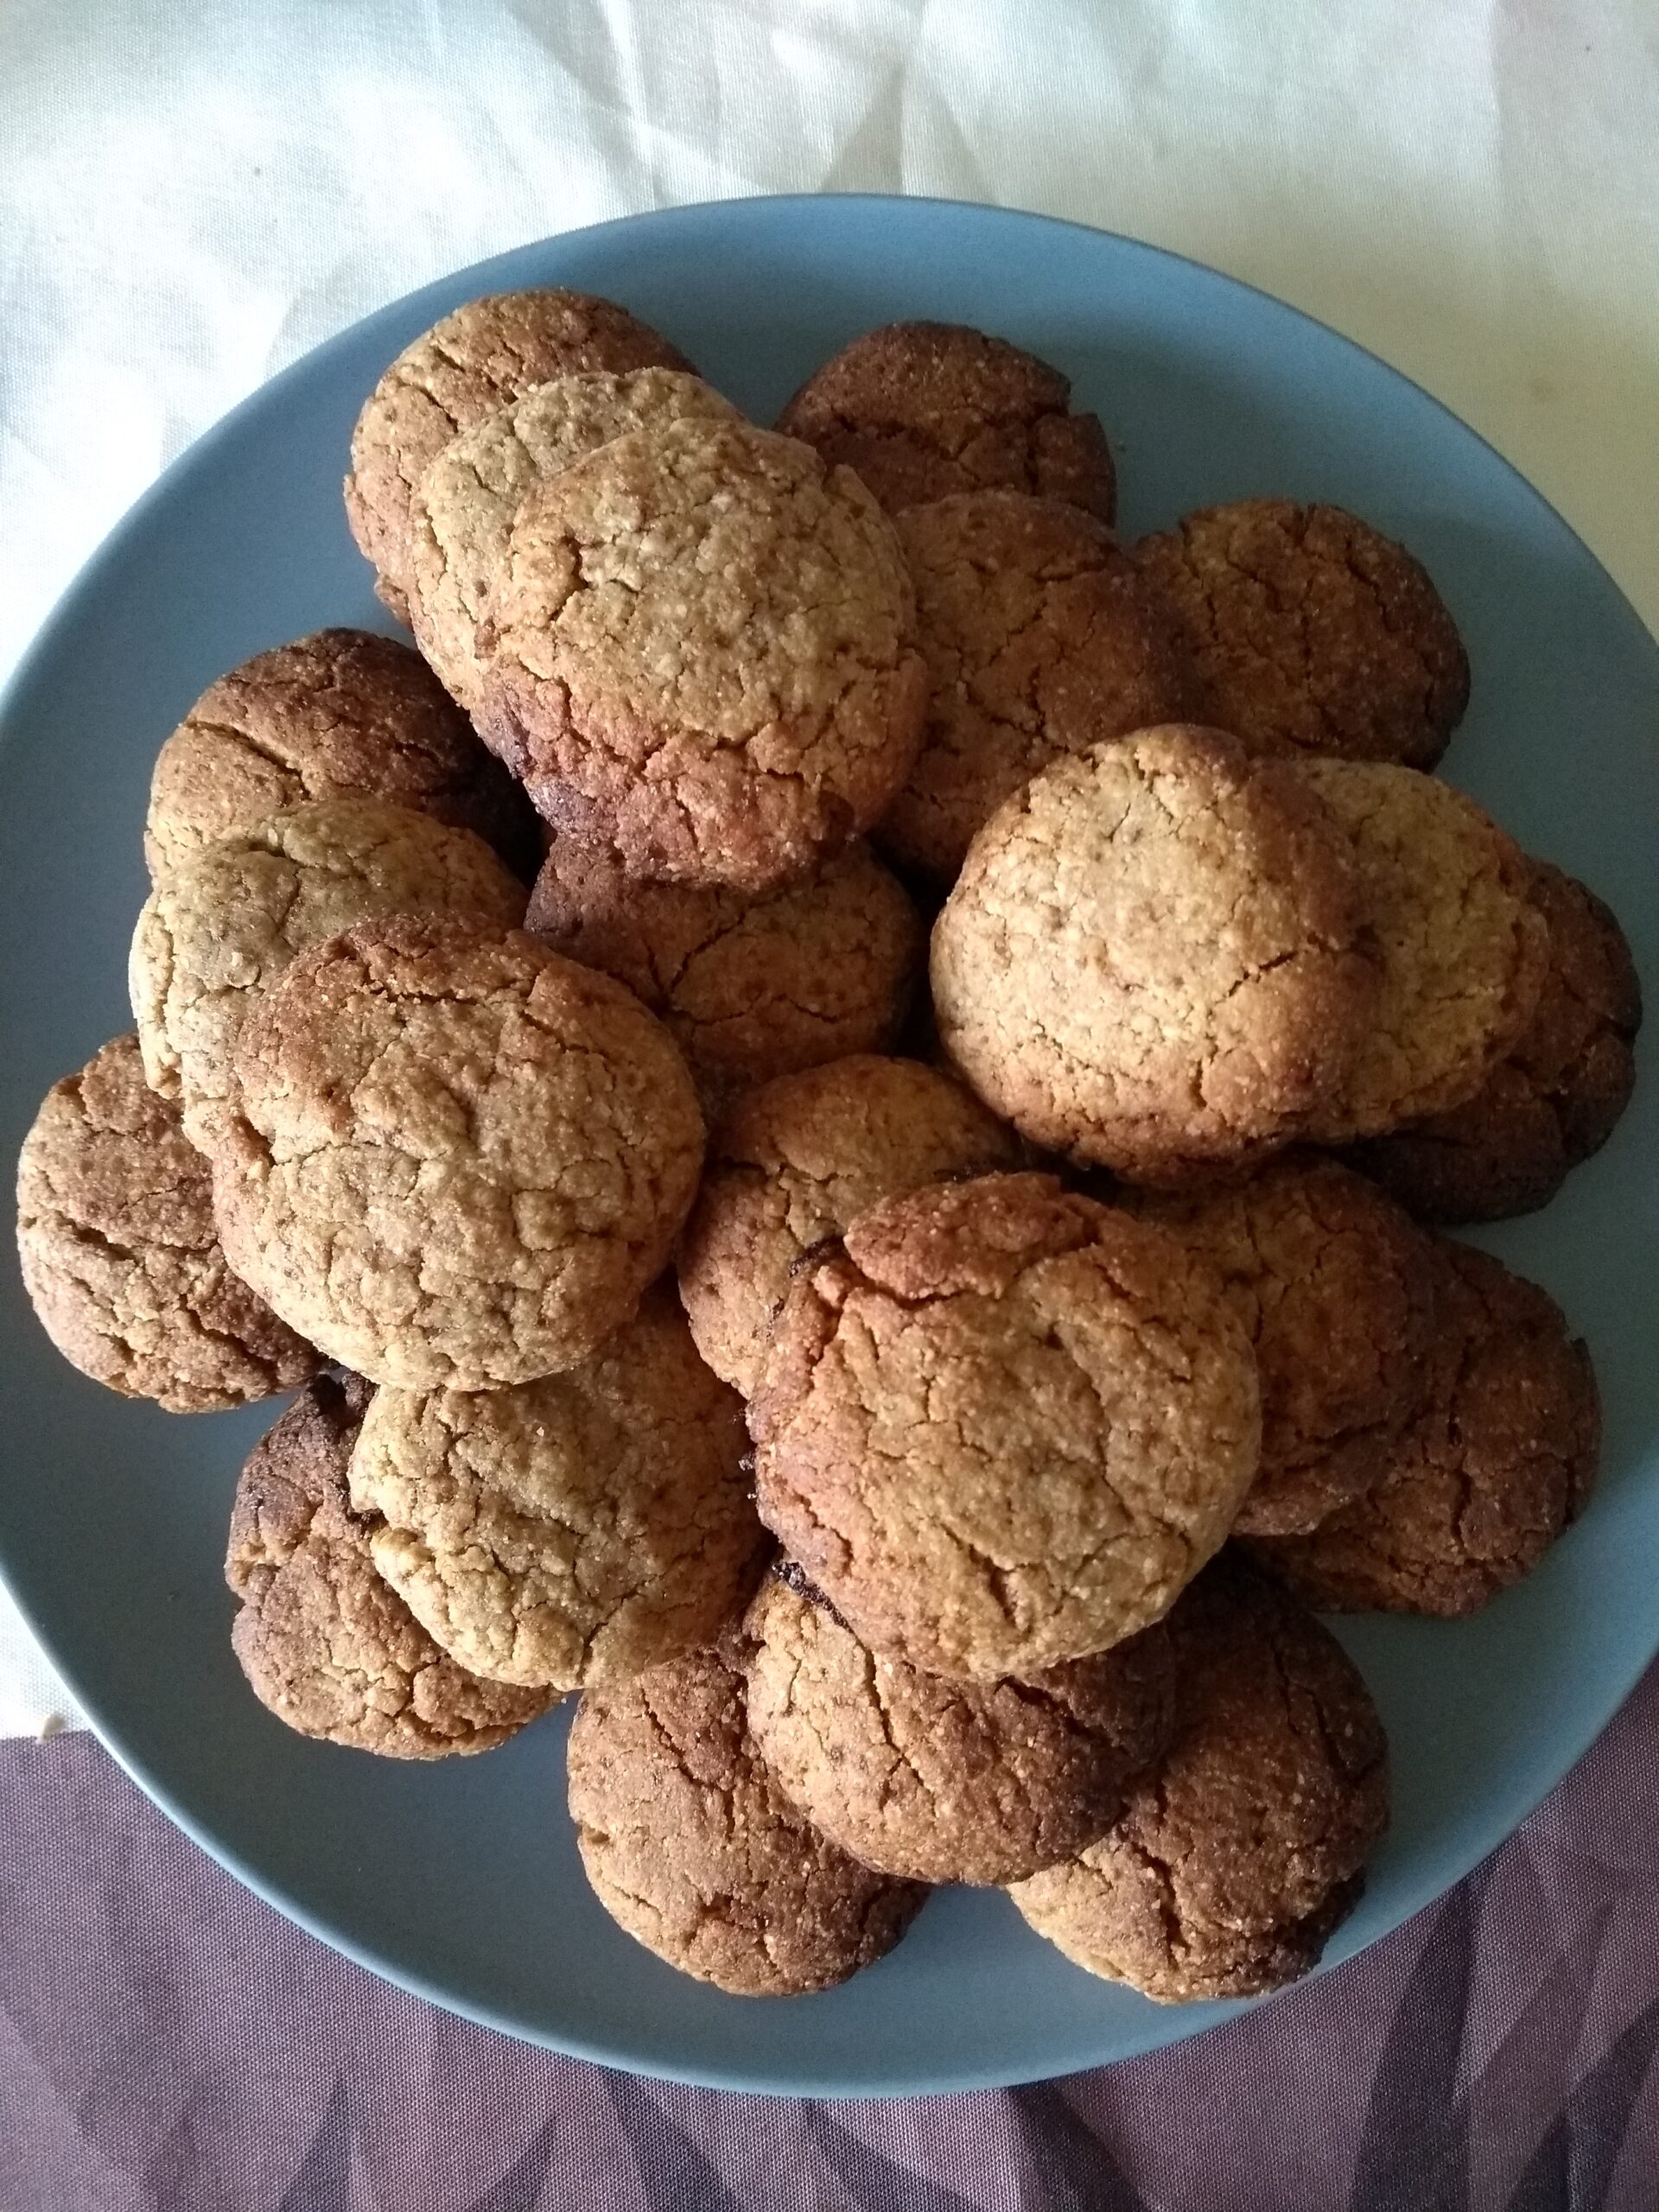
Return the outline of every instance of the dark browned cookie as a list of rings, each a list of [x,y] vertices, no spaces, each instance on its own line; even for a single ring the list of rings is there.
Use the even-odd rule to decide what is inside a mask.
[[[1362,1891],[1363,1864],[1388,1822],[1389,1785],[1384,1732],[1365,1684],[1333,1637],[1291,1599],[1230,1560],[1211,1568],[1185,1596],[1167,1624],[1177,1656],[1176,1723],[1168,1751],[1129,1788],[1127,1808],[1109,1832],[1077,1857],[1014,1886],[1010,1894],[1027,1920],[1080,1967],[1166,2003],[1256,1994],[1307,1973]]]
[[[829,1987],[875,1961],[898,1942],[926,1892],[870,1871],[846,1854],[792,1810],[760,1757],[747,1726],[742,1642],[733,1636],[719,1646],[670,1663],[619,1689],[584,1693],[570,1732],[568,1758],[569,1805],[586,1872],[601,1904],[627,1932],[673,1967],[737,1995],[786,1995]]]
[[[1519,1040],[1467,1103],[1354,1148],[1354,1161],[1421,1219],[1446,1224],[1497,1219],[1533,1211],[1548,1204],[1569,1171],[1603,1145],[1627,1104],[1634,1082],[1633,1041],[1642,1017],[1640,986],[1628,944],[1611,911],[1588,887],[1546,862],[1530,865],[1530,898],[1548,925],[1548,963],[1536,1010]]]
[[[366,1528],[350,1509],[346,1475],[353,1444],[372,1394],[368,1384],[350,1375],[319,1376],[252,1452],[238,1485],[230,1529],[226,1578],[242,1602],[232,1630],[232,1647],[256,1694],[280,1719],[302,1733],[391,1757],[424,1759],[491,1749],[548,1707],[550,1693],[484,1681],[441,1653],[372,1564]]]
[[[1211,508],[1186,516],[1174,529],[1140,540],[1135,556],[1182,616],[1190,645],[1211,691],[1214,719],[1247,739],[1362,760],[1388,760],[1427,769],[1437,761],[1467,704],[1470,668],[1456,626],[1423,568],[1404,548],[1339,507],[1262,498]]]
[[[1589,1355],[1548,1294],[1483,1253],[1446,1241],[1438,1246],[1436,1325],[1429,1396],[1424,1411],[1395,1445],[1385,1475],[1367,1495],[1305,1536],[1255,1543],[1252,1552],[1307,1603],[1325,1611],[1380,1610],[1453,1617],[1474,1611],[1532,1569],[1586,1501],[1599,1469],[1600,1403]]]
[[[1070,412],[1070,382],[1058,372],[1028,352],[965,326],[916,321],[866,332],[820,368],[786,404],[778,428],[817,446],[828,461],[854,467],[885,506],[894,510],[962,493],[997,486],[1065,501],[1110,523],[1116,505],[1112,455],[1096,416]]]

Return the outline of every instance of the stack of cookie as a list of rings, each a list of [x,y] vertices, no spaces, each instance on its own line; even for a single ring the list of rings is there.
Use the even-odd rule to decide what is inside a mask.
[[[185,1412],[303,1388],[244,1468],[230,1529],[235,1650],[258,1697],[303,1733],[404,1758],[487,1750],[572,1693],[569,1800],[593,1888],[622,1926],[673,1965],[744,1994],[823,1988],[890,1949],[932,1884],[995,1885],[1071,1958],[1164,2000],[1262,1991],[1307,1969],[1353,1900],[1387,1815],[1386,1746],[1366,1687],[1313,1610],[1472,1611],[1536,1563],[1587,1497],[1599,1445],[1589,1359],[1545,1293],[1427,1226],[1540,1205],[1610,1131],[1630,1089],[1636,979],[1613,917],[1431,773],[1466,702],[1468,664],[1448,611],[1405,550],[1338,510],[1263,499],[1208,511],[1125,549],[1108,440],[1046,363],[971,330],[909,323],[858,339],[759,429],[621,307],[564,291],[474,302],[400,354],[359,418],[346,505],[383,598],[421,649],[338,630],[263,654],[214,684],[161,749],[145,838],[153,883],[131,949],[137,1027],[48,1096],[19,1166],[24,1275],[54,1341],[97,1380]]]

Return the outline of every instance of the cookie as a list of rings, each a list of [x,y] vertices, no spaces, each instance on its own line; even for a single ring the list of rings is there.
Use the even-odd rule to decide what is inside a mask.
[[[495,1680],[569,1690],[622,1681],[712,1639],[747,1596],[765,1539],[749,1499],[742,1404],[699,1360],[671,1290],[659,1288],[587,1359],[563,1374],[492,1392],[381,1390],[375,1398],[353,1452],[350,1478],[353,1506],[371,1520],[373,1562],[438,1644],[471,1670]]]
[[[423,652],[454,698],[470,709],[478,702],[480,671],[475,647],[476,631],[494,578],[504,563],[514,517],[527,493],[595,448],[635,430],[687,417],[735,420],[736,410],[699,378],[677,370],[651,366],[623,373],[576,373],[533,386],[446,445],[421,476],[410,505],[406,582],[411,625]]]
[[[516,867],[530,852],[528,804],[449,699],[419,655],[391,639],[356,630],[333,628],[257,655],[211,685],[162,745],[153,773],[143,844],[151,876],[156,880],[219,840],[245,835],[270,817],[314,800],[364,797],[395,802],[482,836]]]
[[[479,729],[552,823],[614,846],[631,874],[763,891],[798,880],[875,821],[905,781],[919,744],[926,677],[914,643],[914,594],[893,528],[850,472],[828,469],[807,446],[742,425],[683,421],[612,442],[545,483],[520,506],[478,644],[486,665],[476,715]]]
[[[868,1646],[933,1673],[980,1681],[1042,1670],[1106,1649],[1159,1619],[1224,1537],[1258,1465],[1262,1423],[1255,1358],[1216,1274],[1166,1233],[1064,1189],[1052,1176],[1018,1173],[938,1185],[877,1203],[851,1223],[840,1250],[799,1271],[774,1325],[751,1417],[760,1516]]]
[[[787,1796],[830,1840],[880,1872],[933,1883],[1006,1884],[1070,1856],[1101,1834],[1122,1808],[1124,1783],[1160,1752],[1173,1719],[1173,1670],[1161,1624],[1099,1656],[1048,1670],[1024,1682],[955,1683],[868,1650],[798,1569],[768,1577],[747,1616],[749,1726],[761,1755]]]
[[[1530,1571],[1586,1502],[1597,1472],[1600,1444],[1599,1398],[1589,1355],[1548,1294],[1483,1253],[1445,1241],[1437,1247],[1435,1338],[1427,1406],[1395,1446],[1382,1478],[1363,1497],[1306,1535],[1252,1545],[1253,1554],[1306,1602],[1322,1611],[1390,1611],[1452,1617],[1474,1611]]]
[[[317,1370],[318,1356],[230,1271],[215,1231],[207,1165],[184,1138],[176,1109],[148,1089],[137,1038],[128,1034],[105,1046],[83,1069],[51,1088],[22,1143],[17,1170],[17,1241],[24,1284],[41,1324],[58,1351],[82,1373],[126,1395],[148,1398],[178,1414],[226,1409],[297,1387]]]
[[[1186,516],[1174,529],[1143,538],[1134,549],[1136,560],[1175,608],[1211,696],[1213,719],[1245,738],[1356,760],[1392,761],[1425,769],[1437,762],[1467,705],[1470,667],[1456,626],[1424,569],[1406,549],[1339,507],[1262,498],[1211,508]]]
[[[1485,1221],[1524,1213],[1548,1205],[1569,1172],[1604,1144],[1628,1103],[1634,1083],[1633,1041],[1642,1017],[1640,986],[1628,944],[1611,911],[1587,887],[1546,863],[1533,861],[1529,866],[1529,896],[1548,927],[1548,961],[1535,1011],[1514,1046],[1466,1103],[1357,1147],[1353,1160],[1420,1219],[1440,1223]]]
[[[739,1101],[716,1130],[700,1194],[681,1242],[678,1266],[681,1294],[699,1351],[713,1369],[748,1398],[755,1392],[770,1325],[804,1255],[846,1230],[855,1217],[879,1199],[944,1179],[988,1173],[1019,1164],[1013,1137],[952,1077],[912,1061],[861,1055],[768,1083]]]
[[[733,1637],[615,1689],[584,1694],[570,1731],[568,1756],[569,1807],[585,1870],[601,1903],[626,1931],[671,1966],[737,1996],[779,1996],[822,1989],[842,1981],[893,1948],[925,1898],[919,1885],[893,1881],[856,1863],[793,1812],[762,1762],[747,1730],[741,1643]]]
[[[365,1528],[349,1505],[346,1473],[354,1437],[372,1394],[360,1377],[322,1376],[316,1379],[251,1452],[238,1484],[231,1524],[226,1578],[241,1602],[232,1629],[232,1647],[253,1691],[276,1717],[303,1734],[390,1757],[425,1759],[492,1749],[549,1707],[549,1694],[480,1680],[443,1655],[373,1567]]]
[[[1347,832],[1358,868],[1370,933],[1378,957],[1380,988],[1363,1044],[1332,1095],[1309,1116],[1306,1133],[1319,1141],[1340,1142],[1384,1133],[1403,1123],[1462,1104],[1472,1096],[1519,1039],[1536,1009],[1548,963],[1548,928],[1529,896],[1527,864],[1518,848],[1471,799],[1436,779],[1392,765],[1307,758],[1300,769]]]
[[[304,953],[259,1000],[238,1039],[234,1071],[240,1106],[213,1158],[215,1214],[231,1262],[280,1313],[342,1363],[396,1388],[482,1389],[523,1382],[575,1365],[632,1316],[645,1287],[662,1270],[697,1185],[703,1131],[692,1084],[672,1039],[621,985],[559,957],[525,935],[462,920],[399,915],[348,931]]]
[[[130,952],[129,988],[148,1079],[162,1096],[181,1103],[186,1135],[203,1150],[210,1150],[232,1101],[232,1066],[238,1038],[249,1010],[299,952],[354,924],[395,913],[463,913],[505,927],[523,918],[523,886],[480,838],[408,808],[371,798],[339,798],[314,802],[220,841],[172,869],[154,889],[141,912]]]
[[[997,807],[1054,758],[1085,752],[1093,742],[1158,724],[1202,716],[1207,702],[1191,654],[1159,595],[1101,522],[1058,501],[988,490],[905,510],[895,520],[918,591],[918,642],[929,671],[930,702],[922,748],[909,780],[880,822],[879,838],[901,863],[946,882],[957,873],[973,836]]]
[[[617,303],[569,289],[549,288],[498,295],[468,302],[445,317],[400,353],[384,372],[359,415],[351,441],[351,468],[343,487],[347,519],[358,546],[376,569],[378,594],[398,619],[407,620],[410,501],[426,470],[452,441],[533,387],[575,372],[623,373],[654,365],[689,372],[691,365],[665,340]]]
[[[786,404],[777,427],[814,445],[830,463],[853,467],[886,507],[893,510],[980,489],[1003,488],[1066,502],[1110,523],[1115,511],[1115,472],[1106,437],[1096,416],[1070,413],[1070,380],[1030,353],[965,326],[920,321],[896,323],[863,334],[819,369]]]
[[[1330,1160],[1287,1157],[1242,1184],[1209,1192],[1143,1198],[1137,1209],[1215,1266],[1255,1351],[1261,1376],[1263,1430],[1260,1472],[1237,1514],[1236,1533],[1280,1535],[1306,1531],[1366,1492],[1382,1474],[1402,1433],[1422,1408],[1435,1310],[1433,1247],[1398,1207],[1362,1177]]]
[[[1054,762],[986,823],[933,930],[931,965],[935,1009],[944,1048],[982,1099],[1038,1145],[1135,1179],[1156,1179],[1286,1141],[1337,1093],[1359,1055],[1374,1017],[1378,979],[1363,938],[1360,877],[1351,841],[1294,761],[1255,756],[1220,732],[1169,727]]]
[[[1255,1995],[1307,1973],[1362,1892],[1363,1864],[1388,1823],[1388,1758],[1382,1725],[1363,1680],[1332,1637],[1292,1600],[1230,1560],[1211,1569],[1184,1598],[1167,1624],[1176,1656],[1176,1719],[1166,1753],[1128,1789],[1127,1807],[1111,1828],[1075,1858],[1012,1887],[1011,1897],[1027,1922],[1080,1967],[1166,2003]]]
[[[852,1053],[877,1052],[892,1043],[904,1018],[924,954],[921,918],[901,886],[860,841],[803,885],[755,897],[731,888],[637,881],[610,848],[556,836],[532,893],[524,926],[556,950],[626,982],[676,1037],[708,1105],[715,1109],[744,1088]]]

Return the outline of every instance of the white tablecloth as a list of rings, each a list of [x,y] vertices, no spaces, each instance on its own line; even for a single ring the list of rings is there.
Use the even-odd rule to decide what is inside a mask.
[[[1316,9],[1242,0],[0,0],[0,677],[101,535],[167,461],[251,386],[364,311],[455,266],[531,238],[655,205],[756,193],[874,189],[958,196],[1052,212],[1145,238],[1224,268],[1333,323],[1425,384],[1514,460],[1578,528],[1655,628],[1659,621],[1659,10],[1651,0],[1344,0]],[[73,1709],[0,1600],[0,1733],[34,1729]]]

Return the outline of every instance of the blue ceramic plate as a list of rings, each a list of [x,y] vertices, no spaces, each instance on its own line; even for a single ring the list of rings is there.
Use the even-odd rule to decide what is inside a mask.
[[[195,444],[112,534],[47,626],[5,701],[0,765],[0,968],[7,995],[0,1109],[10,1159],[47,1085],[130,1022],[123,990],[128,936],[145,889],[139,840],[151,761],[161,740],[209,680],[252,652],[327,624],[384,624],[344,523],[339,491],[353,416],[385,362],[442,313],[480,292],[553,282],[613,295],[661,327],[761,421],[823,358],[861,328],[904,315],[971,321],[1061,364],[1114,438],[1128,533],[1203,503],[1269,492],[1342,502],[1402,538],[1427,563],[1469,642],[1475,699],[1446,766],[1533,850],[1584,876],[1618,908],[1652,981],[1658,947],[1659,650],[1583,545],[1504,461],[1420,391],[1330,331],[1221,276],[1126,240],[1023,215],[930,202],[818,198],[694,207],[562,237],[459,274],[369,319],[277,378]],[[509,2032],[635,2069],[739,2088],[832,2094],[942,2091],[1050,2075],[1136,2053],[1224,2018],[1224,2005],[1164,2010],[1083,1975],[1027,1932],[998,1894],[941,1893],[893,1955],[837,1993],[780,2003],[731,2000],[669,1971],[615,1929],[587,1892],[564,1812],[561,1715],[483,1758],[410,1768],[300,1740],[256,1705],[232,1660],[220,1556],[236,1470],[271,1412],[182,1421],[103,1393],[53,1354],[6,1267],[0,1555],[8,1581],[112,1751],[177,1822],[248,1885],[340,1950],[425,1996]],[[1655,1382],[1659,1084],[1649,1079],[1613,1141],[1547,1212],[1484,1240],[1552,1290],[1592,1344],[1607,1400],[1606,1474],[1591,1512],[1532,1580],[1466,1624],[1368,1620],[1342,1630],[1377,1694],[1395,1751],[1396,1820],[1335,1960],[1392,1930],[1495,1847],[1592,1743],[1659,1644],[1659,1390]]]

